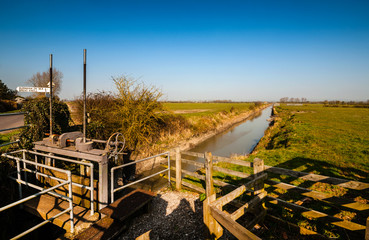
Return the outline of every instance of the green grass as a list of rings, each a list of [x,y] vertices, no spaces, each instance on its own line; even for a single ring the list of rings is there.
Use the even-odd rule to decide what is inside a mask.
[[[250,159],[257,157],[263,159],[266,165],[275,166],[299,171],[355,180],[363,182],[369,182],[369,108],[343,108],[327,107],[317,104],[309,104],[301,106],[290,106],[282,105],[276,108],[278,113],[274,127],[269,128],[252,155]],[[315,183],[292,177],[268,173],[269,178],[318,191],[328,193],[334,196],[340,197],[365,203],[369,203],[369,194],[367,190],[359,191],[351,190],[324,183]],[[294,212],[287,212],[283,208],[279,210],[273,206],[267,206],[278,215],[292,222],[330,237],[343,236],[342,231],[329,225],[317,224],[314,219],[307,219]],[[342,219],[351,220],[365,225],[366,214],[359,211],[348,211],[324,202],[314,200],[304,206]],[[295,202],[305,197],[298,194],[278,189],[269,186],[265,189],[270,194],[290,202]]]
[[[224,111],[228,112],[233,111],[240,111],[238,112],[246,111],[250,109],[250,106],[254,105],[254,103],[188,103],[182,102],[184,103],[164,103],[164,107],[170,111],[193,111],[195,112],[185,113],[180,113],[186,117],[197,116],[201,116],[215,114]],[[201,110],[201,112],[196,112],[196,110]]]
[[[279,122],[275,128],[270,131],[261,141],[253,156],[264,159],[266,165],[278,166],[303,171],[314,172],[320,174],[349,178],[357,180],[368,181],[369,173],[369,109],[361,108],[336,108],[324,107],[321,105],[312,104],[301,106],[287,106],[283,105],[277,108],[280,118]]]
[[[2,134],[0,134],[0,145],[3,144],[10,142],[10,141],[14,139],[11,138],[15,138],[15,136],[19,135],[19,134],[21,130],[15,130],[8,133]],[[6,146],[0,148],[0,152],[6,151],[10,146],[10,145]]]

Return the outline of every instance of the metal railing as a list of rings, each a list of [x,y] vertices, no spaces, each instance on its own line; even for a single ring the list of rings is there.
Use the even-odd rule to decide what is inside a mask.
[[[25,155],[26,153],[33,154],[35,158],[35,162],[38,163],[38,156],[40,156],[52,159],[69,162],[77,164],[86,166],[90,168],[90,173],[89,180],[90,186],[77,183],[72,181],[72,185],[75,186],[85,189],[89,190],[90,192],[90,214],[93,215],[94,213],[94,167],[93,163],[88,162],[84,162],[66,158],[61,157],[43,153],[33,151],[24,149],[20,150],[19,150],[9,153],[4,154],[2,155],[8,157],[12,158],[13,157],[8,155],[10,154],[23,153],[23,157],[25,160]],[[36,170],[37,171],[35,171],[28,169],[24,164],[24,171],[31,172],[32,172],[36,174],[36,176],[43,176],[48,175],[40,172]],[[51,179],[58,180],[59,182],[59,178],[52,176],[48,177]],[[59,196],[57,193],[53,195]]]
[[[7,157],[16,161],[17,169],[17,178],[9,177],[17,181],[19,189],[20,198],[22,198],[22,184],[33,188],[41,191],[37,193],[8,205],[0,208],[0,212],[23,203],[39,196],[46,194],[56,195],[68,201],[70,207],[52,217],[16,236],[11,239],[18,239],[35,230],[65,213],[70,212],[70,230],[72,234],[74,231],[74,226],[73,203],[72,180],[72,176],[71,171],[61,169],[54,167],[31,161],[27,160],[23,158],[16,157],[5,153],[1,156]],[[63,173],[67,175],[67,180],[59,178],[46,174],[42,174],[42,176],[50,178],[56,179],[62,183],[47,189],[45,189],[29,182],[26,179],[22,181],[22,176],[21,172],[31,172],[36,174],[39,173],[37,170],[31,170],[26,168],[26,164],[35,166],[36,169],[40,167],[56,171]],[[68,184],[68,196],[56,193],[52,191],[63,186]],[[21,167],[21,161],[23,164],[23,170]],[[23,152],[21,151],[17,151],[12,153]]]
[[[8,131],[13,130],[19,129],[25,127],[29,125],[22,125],[24,126],[20,126],[11,128],[4,129],[0,129],[0,132]],[[0,114],[0,117],[5,116],[22,115],[26,114],[24,113],[26,112],[19,112],[17,113],[12,113]],[[18,138],[18,140],[6,143],[0,145],[0,147],[2,147],[13,144],[21,142],[19,140]]]
[[[111,168],[111,203],[114,202],[114,193],[122,190],[130,186],[138,183],[163,173],[168,172],[168,182],[170,186],[170,173],[170,152],[166,152],[164,153],[163,153],[146,158],[129,163],[118,166]],[[114,188],[114,171],[128,166],[131,165],[150,160],[157,157],[163,156],[167,155],[168,164],[167,168],[163,170],[138,180],[130,183],[118,188]]]

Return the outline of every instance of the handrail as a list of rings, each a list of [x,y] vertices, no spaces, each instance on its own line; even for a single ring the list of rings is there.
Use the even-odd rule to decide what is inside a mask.
[[[119,191],[123,190],[123,189],[135,184],[148,179],[152,177],[156,176],[165,172],[168,172],[168,181],[170,186],[171,177],[170,179],[170,152],[166,152],[164,153],[159,154],[146,158],[142,159],[129,163],[128,163],[111,168],[111,203],[114,202],[114,193]],[[118,169],[123,168],[127,166],[135,164],[155,158],[163,155],[167,155],[168,161],[168,165],[167,169],[161,171],[148,176],[128,184],[121,187],[115,189],[114,186],[114,171]]]
[[[87,189],[90,191],[90,214],[93,215],[94,213],[94,168],[93,163],[88,162],[84,162],[75,160],[52,155],[46,154],[39,152],[23,149],[22,150],[18,150],[13,152],[11,152],[11,154],[16,153],[21,153],[19,152],[33,154],[36,156],[42,156],[58,160],[65,161],[69,162],[86,166],[90,168],[90,186],[83,185],[78,183],[72,182],[72,185],[82,188]],[[37,175],[42,175],[43,174],[38,172]],[[26,169],[30,171],[29,169],[25,168]],[[37,159],[36,157],[36,161],[37,163]]]
[[[64,199],[68,200],[69,204],[69,208],[54,216],[31,228],[14,237],[13,239],[17,239],[35,230],[56,218],[65,213],[70,212],[70,230],[72,234],[74,231],[73,199],[72,184],[72,176],[71,171],[57,168],[50,166],[31,161],[17,157],[12,156],[6,153],[1,156],[7,157],[11,159],[16,160],[17,164],[17,179],[14,179],[18,182],[20,190],[20,197],[22,197],[21,184],[25,184],[26,185],[40,190],[40,188],[28,182],[21,179],[21,171],[25,171],[19,166],[21,166],[20,162],[23,162],[23,168],[25,168],[26,164],[34,165],[35,166],[58,171],[67,174],[67,180],[62,180],[61,178],[62,183],[47,189],[41,191],[30,196],[17,201],[1,208],[0,207],[0,212],[4,211],[10,208],[18,205],[37,197],[47,193],[52,194],[52,191],[62,186],[67,185],[69,186],[68,191],[68,196],[62,195]],[[47,177],[52,177],[51,175]]]

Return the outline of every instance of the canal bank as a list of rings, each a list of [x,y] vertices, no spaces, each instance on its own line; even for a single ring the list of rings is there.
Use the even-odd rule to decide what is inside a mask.
[[[269,104],[258,109],[240,114],[240,115],[230,120],[211,131],[201,135],[197,137],[195,137],[178,144],[178,147],[183,151],[192,150],[197,147],[196,146],[200,145],[209,140],[229,131],[235,127],[246,122],[251,119],[255,118],[257,116],[266,109],[270,108],[272,106]]]
[[[211,152],[215,155],[219,156],[228,157],[232,155],[246,155],[252,152],[252,151],[264,134],[264,131],[268,128],[269,124],[268,119],[270,118],[271,114],[272,107],[269,105],[251,114],[247,117],[241,121],[233,124],[222,132],[219,132],[192,147],[190,150],[194,152]]]

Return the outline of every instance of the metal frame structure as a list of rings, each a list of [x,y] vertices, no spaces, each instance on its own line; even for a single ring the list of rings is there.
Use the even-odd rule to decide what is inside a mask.
[[[170,185],[171,180],[170,175],[170,152],[167,152],[163,153],[146,158],[129,163],[118,166],[111,168],[111,192],[110,190],[111,196],[111,203],[115,202],[114,201],[114,193],[122,190],[130,186],[138,183],[148,179],[152,177],[156,176],[165,172],[168,172],[168,184]],[[114,171],[125,167],[145,161],[147,161],[157,157],[164,156],[162,155],[167,155],[168,162],[168,166],[167,169],[158,172],[138,180],[125,185],[121,187],[115,189],[114,186]]]
[[[69,208],[37,225],[18,235],[11,239],[18,239],[35,230],[65,213],[70,212],[70,230],[72,234],[74,231],[73,199],[72,184],[72,176],[71,171],[58,168],[27,160],[23,158],[16,157],[5,153],[1,156],[7,157],[16,161],[17,169],[17,178],[9,177],[17,181],[19,189],[20,198],[22,198],[22,184],[33,188],[42,191],[37,193],[13,203],[6,206],[0,208],[0,212],[1,212],[10,208],[16,206],[41,195],[46,194],[56,195],[68,201],[69,203]],[[38,186],[31,183],[27,182],[27,180],[22,180],[22,172],[29,172],[37,174],[41,174],[45,177],[56,179],[62,183],[47,189]],[[67,180],[40,173],[36,170],[32,170],[26,168],[27,164],[36,166],[34,167],[40,167],[56,171],[63,173],[67,175]],[[68,196],[60,194],[52,191],[64,185],[69,185],[68,190]],[[25,153],[23,150],[12,152],[15,153]],[[23,170],[21,167],[21,161],[23,164]]]
[[[89,190],[90,192],[90,214],[93,215],[94,213],[94,168],[93,163],[79,161],[61,157],[48,154],[22,149],[23,150],[18,150],[10,153],[6,153],[1,156],[7,157],[13,159],[17,158],[8,154],[24,153],[23,154],[23,159],[25,159],[25,154],[27,153],[32,154],[36,157],[34,159],[36,164],[41,164],[43,163],[38,163],[38,156],[42,156],[51,159],[69,162],[81,165],[83,165],[90,168],[90,177],[89,175],[90,180],[90,184],[89,186],[73,182],[72,181],[72,186],[74,186]],[[36,170],[36,171],[27,168],[25,163],[23,167],[25,172],[29,172],[34,173],[38,176],[48,177],[52,179],[60,181],[61,179],[56,177],[47,175]],[[63,169],[53,167],[54,169],[58,169],[58,171],[68,171]],[[60,198],[60,194],[54,193],[56,194],[51,193],[54,195]],[[39,187],[37,188],[40,190],[43,188]]]

